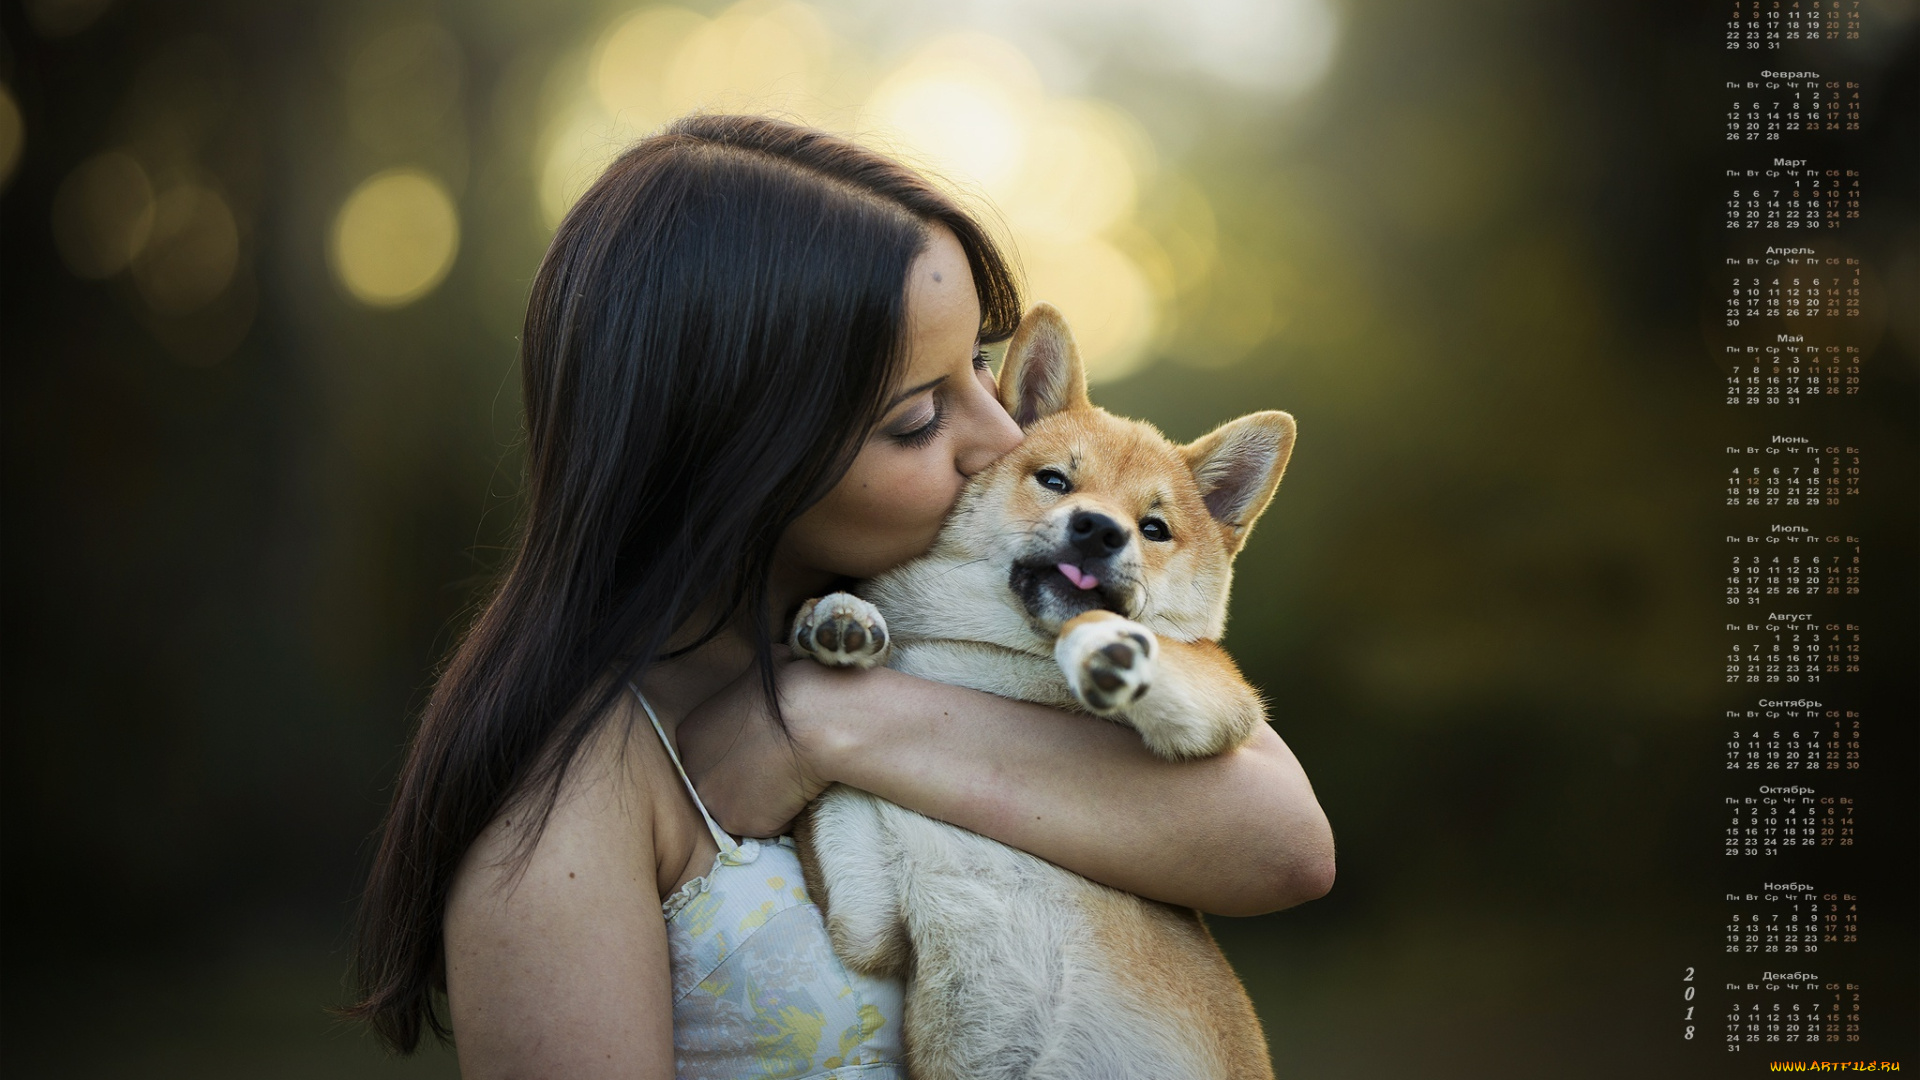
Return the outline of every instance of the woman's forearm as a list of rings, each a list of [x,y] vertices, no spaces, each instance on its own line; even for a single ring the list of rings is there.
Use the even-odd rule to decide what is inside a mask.
[[[887,671],[831,672],[822,669],[803,694],[782,704],[810,733],[802,745],[817,776],[861,788],[908,808],[998,839],[1096,881],[1146,897],[1224,915],[1257,915],[1323,896],[1333,883],[1334,859],[1331,830],[1300,765],[1278,735],[1263,724],[1243,747],[1215,757],[1175,763],[1151,755],[1132,730],[1110,722]]]

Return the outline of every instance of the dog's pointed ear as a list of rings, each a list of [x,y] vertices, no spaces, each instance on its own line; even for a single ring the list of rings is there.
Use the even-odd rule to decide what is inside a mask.
[[[1181,449],[1194,475],[1210,515],[1223,526],[1231,553],[1237,553],[1245,542],[1252,526],[1271,500],[1290,457],[1297,431],[1293,417],[1282,411],[1262,411],[1229,422]]]
[[[1082,360],[1064,319],[1053,306],[1038,302],[1023,316],[1008,348],[997,385],[1000,402],[1022,430],[1057,412],[1090,405]]]

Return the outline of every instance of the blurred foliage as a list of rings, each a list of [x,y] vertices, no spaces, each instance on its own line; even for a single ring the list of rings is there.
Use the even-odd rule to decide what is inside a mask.
[[[511,531],[518,481],[515,334],[555,207],[603,155],[707,70],[636,59],[608,76],[610,42],[640,58],[669,22],[675,49],[750,48],[755,18],[794,20],[823,58],[805,95],[762,102],[859,130],[1001,92],[1087,170],[1065,189],[991,169],[994,130],[926,156],[965,190],[995,200],[1044,300],[1070,292],[1082,334],[1104,341],[1096,400],[1188,439],[1249,408],[1288,408],[1302,435],[1280,495],[1240,561],[1230,643],[1312,776],[1340,839],[1340,881],[1328,899],[1262,920],[1213,920],[1263,1010],[1283,1072],[1332,1076],[1688,1075],[1654,995],[1678,957],[1716,939],[1716,749],[1722,688],[1720,445],[1771,430],[1718,404],[1722,375],[1708,346],[1719,258],[1720,81],[1763,61],[1719,55],[1720,12],[1661,4],[1371,1],[1118,6],[879,3],[708,5],[642,25],[612,2],[34,1],[1,15],[0,185],[5,452],[4,1015],[0,1055],[10,1076],[451,1075],[450,1054],[392,1063],[320,1010],[342,999],[344,925],[414,710]],[[1911,8],[1884,2],[1848,62],[1870,92],[1859,164],[1874,181],[1869,226],[1846,237],[1877,276],[1868,392],[1848,416],[1846,438],[1875,447],[1875,494],[1851,520],[1876,543],[1864,619],[1879,635],[1859,699],[1910,718],[1914,569],[1895,554],[1915,534],[1916,88]],[[999,67],[956,100],[899,80],[954,57]],[[1911,862],[1876,869],[1887,895],[1914,895]],[[1912,956],[1912,932],[1883,925],[1888,956]],[[1061,234],[1078,194],[1105,208]]]

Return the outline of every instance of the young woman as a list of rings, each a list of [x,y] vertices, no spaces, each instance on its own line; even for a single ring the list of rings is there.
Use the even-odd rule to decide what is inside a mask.
[[[764,118],[688,117],[626,152],[562,223],[534,284],[522,343],[528,484],[522,539],[512,567],[439,678],[401,777],[364,901],[356,964],[362,999],[352,1010],[400,1052],[450,1027],[467,1077],[903,1077],[898,987],[850,974],[833,958],[787,842],[734,839],[777,836],[827,783],[844,782],[1032,852],[1095,880],[1160,900],[1233,916],[1277,910],[1324,894],[1333,876],[1331,833],[1298,763],[1271,730],[1221,758],[1175,765],[1150,756],[1132,732],[1112,724],[883,671],[845,672],[788,660],[776,642],[798,602],[923,553],[967,477],[1019,442],[1020,432],[997,403],[981,346],[1010,336],[1020,309],[1011,273],[994,245],[964,212],[911,170],[836,137]]]

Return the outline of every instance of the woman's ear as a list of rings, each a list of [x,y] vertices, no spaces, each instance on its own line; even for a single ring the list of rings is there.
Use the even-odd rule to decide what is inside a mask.
[[[1297,429],[1293,418],[1283,411],[1262,411],[1228,422],[1182,449],[1182,453],[1194,475],[1210,515],[1223,526],[1231,554],[1242,548],[1253,524],[1270,502],[1290,457]]]
[[[1083,365],[1068,327],[1059,312],[1049,304],[1037,303],[1025,313],[1010,343],[997,384],[1000,402],[1023,431],[1046,417],[1065,410],[1090,406]]]

